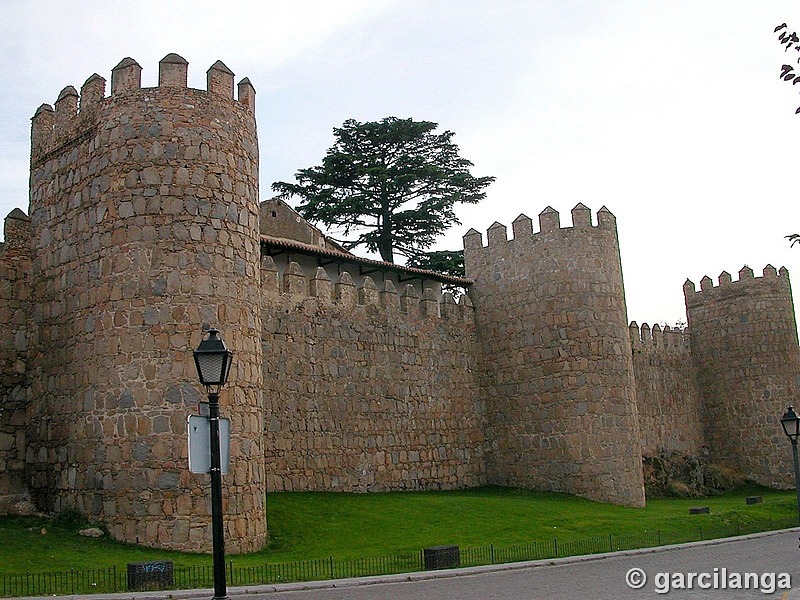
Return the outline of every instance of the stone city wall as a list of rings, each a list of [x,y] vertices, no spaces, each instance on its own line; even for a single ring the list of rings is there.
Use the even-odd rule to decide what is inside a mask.
[[[265,256],[262,263],[263,288],[262,307],[264,374],[266,465],[269,491],[369,491],[447,489],[485,484],[483,414],[475,368],[475,338],[473,309],[465,295],[459,305],[446,293],[439,302],[429,287],[421,297],[410,283],[402,286],[399,294],[392,280],[386,279],[380,291],[368,275],[357,288],[346,271],[334,285],[329,274],[320,266],[311,280],[294,261],[279,278],[272,257]]]
[[[668,327],[662,329],[657,323],[651,328],[646,322],[640,327],[633,321],[630,325],[630,332],[636,390],[636,397],[641,451],[644,456],[655,456],[666,453],[675,453],[685,456],[699,456],[705,444],[701,415],[702,411],[700,393],[697,381],[696,370],[690,350],[689,333]]]
[[[615,217],[603,207],[593,225],[591,211],[581,203],[572,210],[572,227],[561,227],[559,213],[548,207],[539,216],[539,232],[524,214],[513,222],[513,240],[499,222],[489,227],[486,247],[481,234],[473,229],[464,236],[466,275],[475,282],[457,304],[425,271],[383,265],[349,256],[279,202],[259,204],[255,90],[244,78],[234,99],[234,74],[218,60],[208,71],[205,91],[187,88],[187,61],[172,53],[159,62],[158,87],[142,88],[142,67],[128,57],[113,69],[110,97],[103,77],[92,75],[79,90],[66,86],[53,107],[42,104],[32,119],[30,217],[15,209],[5,221],[5,241],[0,247],[0,320],[10,332],[0,340],[0,505],[29,497],[43,511],[77,510],[105,524],[117,540],[198,552],[210,548],[208,480],[187,470],[186,418],[203,398],[191,358],[205,328],[216,326],[235,355],[230,383],[222,392],[222,414],[232,419],[232,468],[225,480],[225,536],[231,553],[260,549],[266,541],[265,492],[289,490],[367,491],[459,488],[488,483],[570,493],[636,507],[644,504],[642,453],[696,454],[707,445],[715,462],[736,466],[761,484],[790,486],[779,416],[800,392],[800,355],[788,272],[767,266],[759,279],[746,267],[734,283],[729,274],[684,286],[690,334],[628,324]]]
[[[800,352],[788,270],[767,265],[761,277],[754,277],[753,270],[746,266],[740,270],[737,282],[726,272],[721,273],[717,287],[707,275],[701,281],[701,291],[696,291],[694,282],[686,281],[684,289],[692,351],[699,377],[700,388],[704,405],[703,425],[713,461],[734,466],[746,476],[764,485],[790,487],[793,483],[786,461],[790,451],[779,420],[788,405],[796,404],[800,387]]]
[[[63,90],[53,108],[43,104],[32,120],[31,194],[34,317],[41,341],[34,359],[33,401],[28,430],[29,489],[38,507],[50,511],[74,509],[105,523],[116,540],[195,551],[210,549],[208,478],[190,474],[186,467],[186,419],[201,397],[191,354],[206,327],[217,326],[236,356],[230,383],[222,393],[223,413],[232,419],[234,464],[226,482],[226,535],[230,552],[257,550],[265,543],[260,324],[259,299],[258,155],[252,85],[245,79],[238,86],[238,102],[233,97],[233,74],[219,61],[208,70],[208,90],[186,88],[188,62],[172,53],[159,63],[159,87],[141,88],[141,66],[126,58],[112,71],[111,97],[104,97],[105,80],[94,74],[78,93],[70,86]]]
[[[507,239],[506,228],[497,222],[489,228],[487,246],[483,246],[481,234],[473,229],[464,236],[466,276],[474,281],[470,294],[475,305],[482,379],[481,385],[487,409],[488,476],[491,483],[538,489],[563,491],[598,500],[638,506],[645,504],[631,353],[615,218],[605,207],[598,212],[598,224],[593,226],[590,209],[580,204],[572,210],[573,227],[561,228],[559,214],[549,207],[539,215],[540,232],[533,234],[531,219],[522,215],[513,222],[513,239]]]

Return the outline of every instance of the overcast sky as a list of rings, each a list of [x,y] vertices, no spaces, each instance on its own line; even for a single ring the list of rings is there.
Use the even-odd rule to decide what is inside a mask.
[[[349,0],[221,2],[112,2],[0,1],[0,217],[17,207],[27,211],[30,118],[41,103],[53,104],[63,86],[80,86],[95,71],[110,81],[111,68],[128,55],[143,67],[143,86],[157,86],[158,61],[172,51],[189,61],[189,86],[205,88],[205,71],[219,58],[240,78],[249,77],[256,89],[261,159],[261,200],[271,197],[271,182],[292,180],[296,169],[318,164],[333,141],[332,128],[349,118],[365,121],[390,116],[434,121],[453,132],[463,155],[474,163],[473,175],[495,175],[484,203],[457,209],[462,222],[443,239],[440,248],[461,248],[461,235],[471,226],[483,232],[496,220],[508,225],[522,212],[534,219],[548,205],[562,213],[562,225],[570,223],[569,210],[580,201],[595,211],[605,204],[617,217],[630,320],[673,323],[685,318],[682,283],[726,270],[735,275],[745,263],[759,274],[766,263],[787,267],[800,291],[800,248],[790,249],[784,235],[800,231],[799,179],[800,89],[777,79],[785,57],[772,30],[783,21],[800,30],[800,3],[796,0]]]

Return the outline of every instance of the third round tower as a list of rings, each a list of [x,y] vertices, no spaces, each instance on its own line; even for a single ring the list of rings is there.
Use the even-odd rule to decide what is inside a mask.
[[[788,405],[797,404],[800,390],[800,350],[788,271],[767,265],[758,278],[747,265],[740,270],[736,282],[727,271],[720,274],[717,287],[708,276],[701,280],[701,289],[697,292],[693,282],[687,281],[684,286],[692,353],[698,367],[704,424],[712,461],[733,466],[749,479],[764,485],[788,488],[794,485],[786,462],[791,461],[789,445],[781,427],[780,418]]]

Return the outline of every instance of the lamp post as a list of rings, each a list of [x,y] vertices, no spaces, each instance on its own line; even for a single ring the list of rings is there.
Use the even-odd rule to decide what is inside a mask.
[[[798,460],[798,438],[800,435],[800,418],[794,410],[790,405],[780,420],[786,435],[790,440],[792,445],[795,480],[795,485],[797,497],[798,517],[798,524],[800,524],[800,463]]]
[[[227,599],[222,508],[222,490],[220,456],[219,423],[219,391],[227,380],[232,362],[232,352],[227,349],[217,329],[208,329],[209,338],[203,339],[194,353],[194,359],[201,384],[206,387],[209,404],[210,449],[211,457],[210,467],[211,485],[214,600],[222,600]]]

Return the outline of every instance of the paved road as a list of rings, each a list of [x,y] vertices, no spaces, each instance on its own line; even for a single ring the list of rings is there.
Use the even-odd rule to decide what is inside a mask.
[[[353,586],[354,580],[340,583],[348,587],[265,593],[250,589],[247,598],[269,600],[477,600],[492,599],[515,600],[633,600],[666,598],[699,600],[704,599],[731,600],[761,598],[800,598],[800,550],[798,546],[798,530],[717,543],[687,546],[654,552],[636,553],[617,553],[580,561],[566,560],[509,570],[479,573],[453,577],[450,572],[440,572],[447,577]],[[769,589],[769,579],[763,579],[763,573],[787,573],[798,589],[789,593],[784,589],[778,589],[776,577],[774,593],[764,594],[759,588],[747,590],[719,589],[699,589],[696,580],[691,590],[667,589],[661,573],[710,573],[709,584],[714,585],[715,568],[717,577],[730,581],[733,573],[753,572],[759,575],[758,585]],[[633,567],[642,568],[648,579],[642,589],[632,589],[625,584],[626,573]],[[230,594],[235,597],[241,591],[233,589]]]

